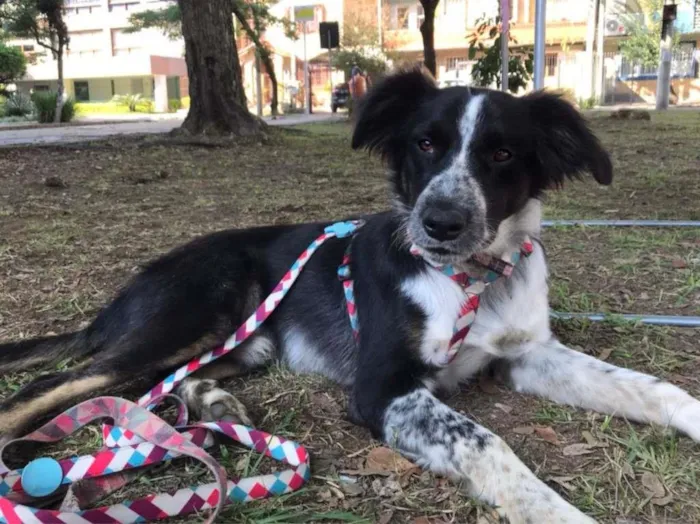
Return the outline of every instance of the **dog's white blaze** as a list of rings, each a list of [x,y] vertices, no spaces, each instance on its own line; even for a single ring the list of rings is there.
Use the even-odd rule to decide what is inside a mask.
[[[461,305],[465,298],[462,290],[459,285],[437,270],[428,269],[417,276],[407,279],[402,283],[401,290],[413,302],[418,305],[426,316],[426,321],[423,332],[422,342],[420,346],[420,356],[423,361],[440,367],[445,364],[443,360],[448,348],[459,313]]]

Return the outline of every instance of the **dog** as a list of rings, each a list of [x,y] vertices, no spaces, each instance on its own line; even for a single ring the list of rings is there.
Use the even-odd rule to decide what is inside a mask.
[[[612,182],[612,160],[576,109],[554,93],[536,92],[520,97],[486,89],[455,87],[440,89],[420,69],[396,72],[372,88],[357,108],[351,146],[378,154],[388,165],[394,202],[387,212],[361,217],[365,224],[351,237],[330,239],[313,255],[289,294],[253,337],[224,358],[200,370],[181,384],[177,391],[195,416],[205,420],[227,419],[250,423],[244,407],[232,394],[218,387],[217,380],[245,373],[279,359],[295,372],[324,374],[347,389],[349,418],[430,471],[464,482],[472,496],[496,507],[511,523],[594,523],[533,474],[498,436],[439,400],[439,392],[453,389],[486,369],[497,370],[515,390],[598,412],[674,427],[700,442],[700,403],[678,387],[641,373],[625,370],[563,346],[550,331],[546,255],[539,240],[542,194],[568,180],[591,174],[600,185]],[[130,379],[152,385],[180,365],[225,340],[254,311],[309,243],[320,235],[329,222],[222,231],[197,239],[150,263],[83,331],[0,345],[0,366],[5,373],[70,357],[87,361],[76,368],[38,377],[0,404],[0,435],[6,440],[22,435],[44,417],[85,397],[113,389]],[[465,297],[464,288],[438,268],[447,265],[474,275],[485,274],[482,257],[502,258],[529,241],[533,252],[520,258],[509,277],[498,278],[483,289],[478,312],[456,356],[448,350]],[[356,339],[348,317],[343,286],[336,272],[348,248],[359,327]]]

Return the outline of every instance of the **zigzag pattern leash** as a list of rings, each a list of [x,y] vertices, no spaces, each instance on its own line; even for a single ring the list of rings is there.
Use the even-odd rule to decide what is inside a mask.
[[[233,350],[254,333],[279,304],[297,279],[304,266],[319,247],[330,238],[341,238],[351,235],[362,225],[362,221],[348,221],[331,225],[307,247],[267,298],[236,332],[222,346],[203,355],[178,369],[140,399],[137,404],[115,397],[102,397],[86,401],[66,411],[29,435],[6,444],[0,451],[0,523],[15,524],[31,523],[52,524],[92,523],[96,524],[144,522],[208,510],[214,510],[207,522],[213,522],[226,503],[245,502],[298,490],[310,477],[309,456],[305,448],[293,442],[241,425],[225,422],[199,423],[185,427],[187,412],[182,400],[169,394],[185,378],[200,368]],[[126,472],[183,456],[194,458],[206,464],[216,477],[216,482],[191,488],[182,489],[174,493],[152,495],[132,501],[86,510],[70,507],[57,510],[39,509],[25,505],[36,500],[26,492],[23,483],[23,469],[10,471],[1,460],[5,447],[19,441],[50,443],[59,441],[87,424],[101,418],[111,418],[115,424],[102,426],[106,448],[94,454],[52,462],[60,470],[57,488],[79,482],[91,482],[95,492],[102,497],[126,483]],[[292,469],[254,477],[229,480],[224,469],[204,449],[214,444],[213,433],[222,434],[260,453],[291,465]],[[150,412],[167,397],[173,397],[178,404],[177,429]]]

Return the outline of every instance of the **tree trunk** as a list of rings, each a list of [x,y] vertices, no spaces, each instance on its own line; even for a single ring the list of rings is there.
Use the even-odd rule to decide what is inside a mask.
[[[425,16],[420,28],[423,42],[424,54],[424,64],[434,77],[436,77],[436,56],[434,44],[435,14],[439,0],[419,0],[423,7]]]
[[[275,118],[278,114],[278,87],[276,75],[269,51],[266,49],[260,52],[260,58],[267,71],[271,84],[272,93],[271,94],[271,113]]]
[[[271,97],[271,112],[273,117],[278,115],[278,85],[273,62],[272,62],[269,49],[259,40],[259,31],[254,31],[250,26],[244,12],[240,8],[239,4],[234,1],[232,7],[234,14],[248,37],[254,44],[261,61],[265,67],[271,83],[272,92]]]
[[[238,136],[247,136],[261,134],[266,125],[248,111],[242,80],[242,75],[234,38],[230,0],[177,0],[182,14],[182,30],[185,43],[185,56],[188,70],[191,105],[188,115],[182,125],[182,129],[192,134],[230,134]]]
[[[63,97],[64,93],[64,78],[63,63],[64,45],[62,40],[59,36],[59,40],[57,56],[57,67],[58,71],[57,90],[56,105],[54,119],[54,123],[61,123],[62,110],[64,103]]]

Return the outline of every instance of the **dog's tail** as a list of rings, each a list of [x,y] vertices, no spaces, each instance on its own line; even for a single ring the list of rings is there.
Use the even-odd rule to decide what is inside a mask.
[[[0,344],[0,372],[4,373],[20,371],[38,365],[46,366],[57,364],[67,358],[80,358],[88,356],[96,351],[97,347],[88,340],[85,331],[73,332],[56,336],[42,337],[4,344]]]

